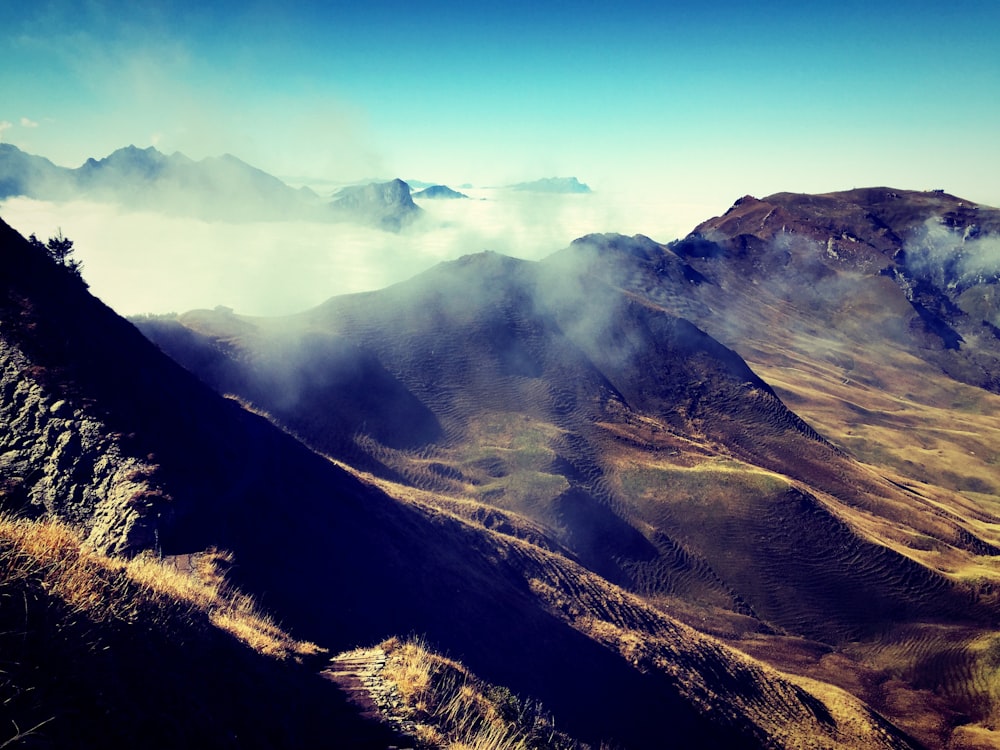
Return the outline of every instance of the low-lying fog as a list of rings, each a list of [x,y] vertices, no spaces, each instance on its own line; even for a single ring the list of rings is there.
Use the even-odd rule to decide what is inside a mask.
[[[288,222],[211,222],[148,212],[127,211],[112,205],[88,202],[50,203],[17,197],[0,202],[0,217],[24,235],[34,233],[43,241],[60,230],[73,241],[91,291],[121,314],[166,313],[224,305],[247,315],[279,315],[305,310],[334,295],[377,289],[408,278],[439,262],[487,249],[525,259],[539,259],[566,246],[575,238],[594,232],[642,233],[664,243],[686,234],[701,221],[724,211],[726,207],[667,203],[646,195],[639,197],[605,194],[546,194],[494,189],[468,189],[469,200],[417,200],[425,215],[398,234],[346,223]]]

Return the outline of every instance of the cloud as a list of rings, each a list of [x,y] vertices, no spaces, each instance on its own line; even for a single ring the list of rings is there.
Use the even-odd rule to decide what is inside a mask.
[[[578,196],[537,196],[492,190],[472,192],[489,200],[425,201],[422,219],[398,234],[360,226],[302,221],[233,223],[126,210],[111,205],[80,201],[57,204],[18,198],[0,204],[2,218],[25,235],[52,236],[59,228],[73,240],[91,290],[121,314],[180,312],[225,304],[240,313],[264,315],[291,314],[316,305],[334,295],[378,289],[409,278],[440,262],[487,249],[534,261],[566,247],[574,238],[595,231],[641,232],[665,242],[690,231],[701,215],[678,214],[601,194]]]
[[[959,230],[949,226],[939,218],[932,217],[905,243],[906,265],[917,277],[926,279],[941,287],[962,288],[973,284],[997,280],[1000,276],[1000,237],[981,233],[975,225]]]
[[[13,123],[5,120],[1,120],[0,123],[0,141],[2,141],[4,132],[9,129],[13,127]]]
[[[39,127],[39,123],[30,119],[26,117],[20,117],[20,126],[27,128],[35,128]]]

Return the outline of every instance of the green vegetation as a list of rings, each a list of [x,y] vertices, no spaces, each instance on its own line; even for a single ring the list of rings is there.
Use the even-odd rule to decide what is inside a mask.
[[[65,269],[75,276],[81,278],[82,262],[72,257],[74,253],[74,240],[64,237],[60,228],[57,235],[51,238],[44,244],[32,233],[27,241],[35,248],[47,254],[56,264]]]
[[[547,502],[568,489],[569,484],[564,476],[549,471],[557,456],[550,443],[560,435],[558,428],[515,413],[490,413],[468,425],[466,441],[444,458],[464,476],[471,480],[470,492],[476,499],[488,501],[493,506],[527,514],[544,521],[553,521],[547,515]]]
[[[740,501],[755,500],[772,496],[788,488],[789,482],[782,477],[727,459],[705,461],[693,467],[662,465],[635,465],[623,468],[618,472],[623,491],[630,497],[635,498],[640,506],[648,507],[650,501],[668,502],[672,507],[685,506],[702,506],[707,509],[722,506],[729,508]]]

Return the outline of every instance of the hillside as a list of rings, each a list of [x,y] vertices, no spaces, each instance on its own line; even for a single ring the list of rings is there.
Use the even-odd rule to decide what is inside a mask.
[[[79,280],[5,226],[0,226],[0,333],[3,343],[3,506],[25,515],[64,518],[94,546],[132,556],[146,549],[169,557],[218,547],[233,554],[232,581],[281,621],[293,635],[337,652],[416,632],[482,679],[544,704],[567,733],[593,745],[606,741],[622,747],[646,747],[669,723],[671,735],[689,743],[731,747],[796,747],[807,737],[825,747],[909,747],[905,736],[857,700],[825,684],[796,681],[703,635],[581,566],[539,525],[470,499],[430,494],[344,468],[314,453],[264,419],[215,394],[157,351],[138,331],[88,294]],[[127,690],[111,694],[118,711],[134,712]],[[42,703],[38,714],[59,714],[59,704]],[[28,671],[53,667],[30,661],[19,666]],[[119,680],[113,664],[98,674]],[[19,604],[17,588],[4,605]],[[84,700],[70,688],[68,702]],[[69,651],[79,647],[68,632]]]
[[[250,607],[244,597],[215,581],[218,555],[202,554],[196,563],[205,577],[184,575],[168,563],[145,557],[127,561],[112,559],[81,546],[79,538],[63,524],[10,519],[0,516],[0,648],[5,666],[0,681],[0,736],[6,746],[39,748],[82,747],[301,747],[314,743],[379,749],[403,741],[385,728],[362,720],[337,689],[317,675],[314,665],[326,659],[315,645],[295,642]]]
[[[640,237],[592,236],[536,264],[484,253],[449,263],[383,291],[337,298],[299,316],[269,320],[202,311],[143,324],[143,332],[219,391],[239,394],[316,450],[426,492],[427,502],[504,528],[503,512],[530,518],[553,547],[652,606],[788,671],[836,684],[874,705],[931,747],[986,747],[998,709],[990,675],[1000,528],[995,506],[995,400],[988,377],[995,348],[988,326],[995,274],[955,271],[945,280],[913,260],[939,225],[966,257],[992,242],[996,211],[944,195],[878,189],[826,196],[749,197],[671,247]]]

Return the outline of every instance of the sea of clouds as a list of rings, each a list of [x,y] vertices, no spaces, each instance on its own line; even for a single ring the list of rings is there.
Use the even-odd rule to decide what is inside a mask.
[[[703,220],[724,211],[724,207],[661,201],[653,194],[543,194],[488,188],[464,190],[470,199],[417,201],[424,211],[420,219],[397,234],[354,224],[298,221],[236,222],[208,221],[147,211],[127,210],[113,204],[79,201],[56,203],[14,197],[0,202],[0,218],[25,235],[35,233],[42,241],[60,231],[75,242],[76,253],[92,292],[122,315],[161,314],[223,305],[245,315],[282,315],[303,311],[335,295],[378,289],[406,279],[440,262],[486,250],[535,261],[567,246],[575,238],[592,233],[644,234],[664,243],[686,234]]]

